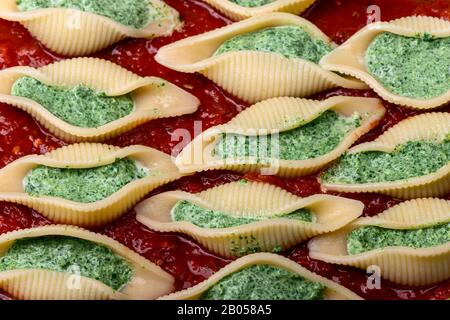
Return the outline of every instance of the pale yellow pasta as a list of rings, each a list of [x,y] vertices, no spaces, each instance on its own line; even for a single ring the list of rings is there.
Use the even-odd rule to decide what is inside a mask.
[[[170,35],[180,24],[178,12],[160,0],[149,0],[149,4],[163,13],[161,17],[148,23],[145,27],[138,29],[121,24],[110,18],[95,14],[74,9],[52,8],[20,12],[15,0],[1,0],[0,5],[0,18],[11,21],[19,22],[27,28],[33,36],[54,52],[67,56],[83,56],[101,50],[127,37],[138,38],[150,38],[161,36]]]
[[[191,288],[159,298],[165,300],[199,300],[205,292],[224,278],[234,273],[251,266],[256,265],[269,265],[283,269],[297,274],[302,277],[311,281],[318,282],[326,286],[324,297],[325,300],[361,300],[363,299],[348,289],[332,281],[318,275],[308,270],[291,260],[275,254],[267,253],[258,253],[242,257],[229,264],[210,277],[210,278]]]
[[[355,146],[349,150],[350,154],[372,151],[393,152],[397,146],[401,145],[410,141],[426,141],[439,143],[444,141],[450,133],[450,113],[427,113],[412,117],[407,118],[388,130],[374,141],[365,143]],[[374,192],[381,193],[403,199],[410,199],[422,197],[435,197],[444,196],[450,192],[450,162],[437,171],[427,175],[395,181],[354,184],[349,184],[334,182],[328,182],[320,178],[322,187],[325,191],[354,192],[357,193]]]
[[[430,198],[426,199],[417,199],[402,203],[387,210],[380,215],[368,218],[360,218],[342,229],[332,233],[319,236],[311,240],[308,245],[310,256],[314,259],[322,260],[331,263],[353,266],[364,269],[370,266],[380,267],[381,277],[391,281],[406,285],[415,286],[436,283],[450,278],[450,242],[437,246],[425,248],[397,247],[387,247],[353,255],[349,254],[347,250],[347,237],[350,232],[360,227],[369,226],[375,226],[392,229],[413,229],[450,222],[450,201],[446,200]]]
[[[37,211],[46,217],[57,223],[71,224],[86,227],[95,227],[109,223],[126,212],[149,192],[157,187],[177,179],[182,176],[172,162],[170,156],[151,148],[142,146],[135,146],[120,148],[108,145],[84,143],[66,146],[44,155],[30,155],[17,160],[0,170],[0,201],[6,201],[24,205]],[[110,164],[121,158],[128,158],[136,161],[150,172],[146,177],[131,182],[112,195],[102,200],[92,203],[80,203],[60,198],[48,196],[35,197],[28,194],[25,190],[23,181],[25,176],[33,169],[40,165],[57,168],[68,168],[77,169],[97,167]]]
[[[0,236],[0,257],[4,255],[18,239],[35,238],[49,236],[64,236],[86,240],[109,248],[112,252],[126,261],[133,271],[132,278],[124,287],[117,291],[97,280],[78,275],[75,280],[73,274],[42,269],[20,269],[0,272],[0,288],[18,299],[29,300],[103,300],[107,299],[124,300],[132,299],[141,300],[153,299],[174,291],[174,278],[159,267],[109,237],[72,226],[60,225],[52,225],[36,228],[14,231]]]
[[[228,17],[234,20],[241,20],[255,16],[268,13],[275,12],[283,12],[290,13],[298,15],[304,11],[313,4],[317,0],[275,0],[268,4],[256,7],[245,7],[233,2],[229,0],[205,0],[203,1],[209,4]]]
[[[332,45],[331,40],[313,24],[306,20],[295,15],[284,13],[273,13],[258,16],[206,33],[181,40],[161,48],[155,58],[161,64],[177,71],[191,73],[197,72],[204,75],[234,95],[246,101],[253,103],[275,97],[306,97],[318,92],[335,87],[341,87],[359,89],[368,88],[364,84],[356,80],[342,77],[334,73],[325,70],[315,63],[301,59],[288,59],[278,54],[274,53],[251,51],[242,51],[230,52],[214,56],[215,51],[227,40],[239,35],[271,27],[284,26],[301,26],[314,37]]]
[[[329,195],[316,195],[305,198],[301,198],[273,185],[255,182],[234,182],[207,190],[198,194],[194,194],[177,191],[162,193],[142,202],[135,208],[138,221],[152,229],[163,232],[180,232],[188,235],[216,254],[228,257],[239,256],[250,247],[270,252],[276,249],[284,250],[316,235],[336,230],[344,226],[361,215],[364,207],[362,202]],[[313,217],[312,222],[305,222],[297,220],[282,218],[269,219],[233,227],[213,229],[199,227],[188,221],[173,221],[172,212],[177,203],[184,200],[209,210],[224,212],[234,217],[272,216],[290,213],[300,209],[309,209]]]
[[[171,117],[195,112],[200,103],[198,99],[182,89],[163,79],[154,77],[141,77],[115,64],[105,60],[94,58],[76,58],[70,60],[66,60],[36,69],[29,67],[14,67],[0,71],[0,101],[17,107],[27,112],[37,119],[40,123],[52,133],[62,139],[69,142],[102,141],[112,138],[143,123],[156,118]],[[99,92],[103,92],[110,96],[118,96],[130,94],[134,103],[134,109],[129,115],[96,128],[84,128],[70,124],[56,116],[39,103],[27,98],[12,95],[12,88],[15,82],[22,77],[31,77],[47,85],[58,87],[72,87],[82,84]]]
[[[182,173],[219,169],[226,169],[247,172],[262,172],[266,174],[275,174],[285,177],[293,177],[315,173],[342,154],[363,135],[375,127],[385,114],[385,110],[380,99],[361,98],[338,96],[323,101],[319,101],[296,98],[274,98],[256,104],[242,112],[226,124],[211,128],[207,130],[197,137],[188,145],[182,151],[174,161]],[[275,159],[270,163],[261,162],[256,159],[248,157],[244,159],[234,157],[223,159],[214,156],[214,149],[222,135],[226,133],[254,136],[259,135],[263,136],[291,130],[311,122],[327,110],[331,110],[349,118],[356,113],[361,117],[360,126],[348,132],[336,148],[332,151],[324,155],[315,158],[303,160],[283,160]]]
[[[388,22],[381,22],[370,24],[361,30],[349,39],[343,44],[327,55],[320,60],[320,65],[326,69],[355,77],[363,81],[379,94],[383,99],[396,104],[418,109],[430,109],[438,107],[450,101],[450,91],[437,97],[428,99],[411,98],[399,95],[392,92],[385,88],[374,76],[370,74],[367,68],[365,56],[367,49],[377,35],[387,32],[409,37],[417,36],[419,34],[426,33],[439,38],[450,37],[450,22],[446,20],[437,18],[420,16],[412,16],[399,19]]]

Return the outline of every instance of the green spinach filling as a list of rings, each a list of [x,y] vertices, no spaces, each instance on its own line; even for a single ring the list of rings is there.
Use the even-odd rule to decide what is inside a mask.
[[[39,166],[29,172],[24,179],[24,188],[26,192],[32,196],[49,196],[61,198],[81,203],[91,203],[102,200],[115,193],[128,184],[133,181],[143,178],[147,175],[147,169],[141,167],[134,161],[128,158],[123,158],[111,164],[94,168],[80,169],[58,168],[43,166]]]
[[[205,300],[323,300],[324,294],[326,287],[321,283],[308,280],[294,273],[287,270],[269,265],[254,265],[236,272],[224,278],[205,292],[200,299]]]
[[[250,8],[263,6],[273,2],[277,0],[229,0],[232,2],[244,7],[248,7]]]
[[[104,16],[124,25],[138,29],[143,28],[159,14],[158,9],[152,6],[149,0],[122,0],[118,1],[104,0],[16,0],[19,11],[29,11],[50,8],[56,8],[73,9]]]
[[[366,61],[369,72],[380,81],[383,86],[390,91],[401,96],[419,99],[428,99],[437,97],[449,91],[450,87],[450,37],[442,38],[434,38],[426,34],[422,36],[408,37],[386,32],[377,36],[371,43],[366,52]]]
[[[271,216],[235,216],[221,212],[207,209],[185,200],[180,200],[174,207],[171,212],[172,221],[187,221],[192,223],[197,226],[204,228],[225,228],[248,224],[260,221],[283,218],[307,222],[312,222],[314,217],[312,213],[309,209],[303,208],[290,213]]]
[[[410,141],[397,147],[394,151],[390,153],[378,151],[370,151],[344,155],[336,165],[327,170],[322,177],[324,182],[353,184],[387,182],[396,181],[430,174],[449,164],[450,158],[450,139],[446,139],[443,143],[436,143],[425,141]]]
[[[441,245],[450,242],[450,223],[448,223],[429,227],[409,230],[387,229],[375,226],[367,226],[355,229],[347,236],[347,249],[349,254],[352,255],[367,252],[372,250],[398,246],[417,248],[426,248]]]
[[[114,289],[119,290],[131,280],[133,273],[131,268],[126,261],[112,252],[112,250],[104,246],[86,240],[63,236],[44,236],[37,238],[29,238],[17,240],[0,260],[0,272],[22,269],[43,269],[47,270],[74,274],[97,280]]]
[[[322,40],[313,38],[307,31],[301,27],[295,26],[282,26],[267,28],[257,31],[236,36],[224,42],[217,50],[214,55],[218,55],[230,52],[247,50],[252,51],[268,52],[280,54],[286,58],[299,58],[318,63],[321,58],[333,49],[330,45]]]
[[[130,114],[134,108],[134,102],[130,94],[115,97],[109,96],[102,92],[96,92],[90,88],[83,85],[78,85],[69,89],[60,88],[47,85],[33,78],[27,77],[22,77],[15,82],[12,88],[12,94],[16,96],[27,98],[37,102],[54,115],[60,119],[72,125],[85,128],[96,128],[114,121]]]
[[[259,162],[271,161],[268,159],[293,160],[304,160],[319,157],[332,151],[340,144],[347,133],[361,125],[361,117],[355,113],[353,117],[344,117],[333,111],[328,110],[314,120],[304,125],[288,131],[282,132],[277,135],[249,136],[234,134],[223,134],[221,138],[216,145],[214,151],[215,156],[223,159],[253,157]]]

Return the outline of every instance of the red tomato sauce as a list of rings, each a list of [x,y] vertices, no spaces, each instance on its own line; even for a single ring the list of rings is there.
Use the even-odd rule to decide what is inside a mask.
[[[110,60],[142,76],[160,76],[186,89],[201,100],[201,106],[195,114],[174,118],[151,121],[108,142],[118,146],[140,144],[156,148],[167,153],[180,151],[179,142],[173,133],[176,129],[187,129],[193,136],[210,127],[227,122],[248,106],[202,76],[178,73],[157,64],[153,58],[160,47],[173,41],[220,27],[231,22],[200,1],[196,0],[167,0],[165,1],[179,11],[184,21],[184,28],[170,37],[148,40],[127,39],[95,55]],[[136,221],[133,210],[114,223],[97,231],[112,237],[160,266],[175,277],[177,289],[189,288],[205,279],[231,261],[207,252],[191,239],[181,234],[161,233],[150,230]],[[337,43],[341,43],[365,25],[370,15],[366,9],[371,5],[378,5],[382,21],[415,14],[431,15],[450,19],[450,0],[399,0],[395,1],[383,0],[318,0],[303,16],[316,24]],[[450,280],[435,285],[410,288],[383,280],[381,289],[368,290],[365,272],[356,268],[333,265],[310,259],[304,242],[283,254],[309,269],[347,287],[365,299],[450,299]],[[47,132],[26,113],[8,105],[0,104],[0,168],[27,154],[42,154],[66,144]],[[300,196],[307,196],[322,192],[315,176],[290,179],[252,174],[242,174],[224,171],[213,171],[186,177],[156,190],[150,195],[177,189],[189,192],[197,192],[222,184],[243,179],[272,183]],[[0,69],[20,65],[39,67],[63,58],[48,51],[19,24],[0,20]],[[36,212],[22,206],[4,203],[0,203],[0,234],[14,230],[39,226],[51,223]],[[390,127],[416,112],[385,103],[387,114],[377,127],[359,141],[370,141]],[[390,197],[376,194],[353,195],[341,194],[365,202],[364,214],[368,216],[377,214],[400,202]],[[322,99],[335,95],[376,96],[372,91],[336,89],[319,94],[315,98]],[[0,299],[8,299],[8,295],[0,292]],[[450,112],[450,107],[446,106],[441,111]],[[202,126],[195,130],[195,121]]]

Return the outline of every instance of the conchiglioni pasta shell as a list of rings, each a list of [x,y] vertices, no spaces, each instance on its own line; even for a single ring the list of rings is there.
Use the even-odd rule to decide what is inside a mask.
[[[153,299],[172,292],[174,288],[174,278],[159,267],[109,237],[72,226],[58,225],[40,227],[10,232],[0,236],[0,257],[5,255],[9,248],[19,239],[49,236],[64,236],[82,239],[107,247],[127,262],[133,271],[133,275],[129,283],[117,291],[97,280],[73,274],[42,269],[22,269],[0,272],[0,288],[11,294],[16,298],[26,300],[64,300],[135,299],[142,300]]]
[[[325,292],[324,296],[325,300],[361,300],[363,299],[348,289],[332,281],[318,275],[306,269],[290,259],[271,253],[258,253],[242,257],[229,264],[214,274],[208,279],[191,288],[158,298],[162,300],[199,300],[205,292],[226,277],[243,269],[256,265],[269,265],[287,270],[297,274],[302,277],[311,281],[319,282],[326,286]]]
[[[112,138],[145,122],[157,118],[177,116],[195,112],[200,102],[197,98],[169,82],[155,77],[141,77],[111,62],[95,58],[77,58],[62,61],[37,69],[26,67],[15,67],[0,71],[0,101],[17,107],[29,113],[34,117],[46,128],[52,133],[60,138],[70,142],[95,141],[102,141]],[[11,95],[12,87],[16,80],[26,76],[34,78],[48,85],[60,87],[73,87],[80,84],[85,85],[100,92],[104,92],[109,96],[120,96],[130,93],[134,101],[134,109],[129,115],[99,127],[95,128],[84,128],[72,125],[57,117],[40,104],[30,99]]]
[[[367,88],[364,84],[356,80],[344,78],[336,74],[323,69],[317,64],[301,59],[288,59],[279,54],[251,51],[244,51],[230,52],[216,56],[212,56],[220,45],[227,40],[241,34],[247,33],[270,27],[291,25],[304,27],[312,36],[331,44],[330,39],[315,26],[306,20],[295,15],[284,13],[273,13],[255,17],[206,33],[184,39],[161,48],[156,56],[156,60],[161,64],[177,71],[191,73],[197,72],[201,73],[234,95],[246,101],[253,103],[270,98],[287,96],[294,97],[305,97],[324,90],[335,87],[342,87],[358,89]]]
[[[357,153],[371,151],[391,152],[395,150],[396,146],[403,144],[409,141],[424,141],[441,142],[450,134],[450,113],[427,113],[422,115],[414,116],[402,121],[388,130],[373,142],[369,142],[358,145],[350,149],[348,153]],[[410,199],[422,197],[435,197],[444,196],[450,192],[450,163],[449,163],[437,171],[428,175],[406,179],[398,181],[360,184],[344,184],[325,182],[321,179],[322,188],[327,191],[352,192],[357,193],[374,192],[381,193],[403,199]]]
[[[11,21],[19,22],[27,28],[33,36],[39,40],[47,47],[56,53],[68,56],[80,56],[89,54],[98,51],[111,45],[127,37],[138,38],[150,38],[161,36],[170,35],[180,24],[178,12],[164,3],[160,0],[148,0],[151,5],[160,8],[166,12],[164,18],[151,22],[142,29],[136,29],[117,22],[110,18],[95,14],[74,9],[54,8],[42,9],[24,12],[19,11],[15,0],[2,0],[0,3],[0,18]]]
[[[235,3],[229,0],[205,0],[205,2],[209,4],[228,17],[234,20],[241,20],[255,16],[268,13],[275,12],[284,12],[291,13],[297,15],[304,11],[317,0],[276,0],[271,3],[257,7],[245,7]]]
[[[450,101],[450,90],[441,96],[429,99],[418,99],[401,96],[394,93],[385,88],[376,78],[369,73],[365,61],[365,55],[368,48],[376,36],[382,33],[387,32],[410,37],[413,37],[420,33],[426,33],[439,38],[446,37],[450,37],[450,22],[439,18],[419,16],[400,18],[389,22],[381,22],[370,24],[358,32],[343,44],[327,55],[320,60],[320,65],[326,69],[355,77],[363,81],[368,85],[384,99],[388,101],[396,104],[418,109],[429,109],[438,107]]]
[[[415,229],[450,222],[450,201],[446,200],[429,198],[427,199],[417,199],[402,203],[389,209],[377,216],[369,218],[360,218],[346,227],[338,231],[316,237],[308,242],[309,253],[312,258],[322,260],[331,263],[353,266],[364,269],[374,265],[379,267],[383,278],[405,285],[424,285],[447,280],[450,276],[450,243],[428,248],[390,247],[370,251],[350,256],[347,251],[347,235],[353,230],[360,227],[373,225],[393,229]]]
[[[44,155],[33,155],[24,157],[8,165],[0,171],[0,201],[7,201],[24,205],[32,208],[53,221],[57,223],[71,224],[86,227],[95,227],[109,223],[127,211],[149,192],[157,187],[182,177],[168,155],[154,149],[142,146],[133,146],[122,149],[108,145],[87,143],[85,144],[77,144],[61,148]],[[27,194],[24,189],[23,179],[31,170],[39,165],[60,168],[89,168],[101,166],[113,163],[118,159],[127,157],[137,161],[142,165],[150,170],[147,177],[131,182],[112,195],[102,200],[92,203],[80,203],[60,198],[46,196],[34,197]]]
[[[227,124],[208,129],[187,145],[177,157],[175,162],[181,172],[189,173],[199,171],[219,169],[226,169],[247,172],[263,171],[267,174],[275,174],[285,177],[293,177],[310,174],[318,171],[332,161],[338,158],[342,154],[363,135],[376,126],[385,113],[381,100],[373,98],[362,98],[338,96],[322,101],[309,100],[296,98],[274,98],[258,103],[239,114]],[[326,110],[332,110],[345,116],[350,116],[356,112],[362,117],[361,126],[349,132],[337,147],[332,152],[316,158],[303,160],[276,160],[273,164],[259,163],[252,158],[240,159],[218,159],[213,154],[214,148],[223,133],[232,133],[246,135],[267,135],[290,130],[310,122],[317,118]]]
[[[316,235],[336,230],[346,225],[361,215],[364,207],[361,202],[329,195],[316,195],[305,198],[298,197],[282,189],[269,184],[253,182],[234,182],[194,194],[177,191],[162,193],[144,201],[136,207],[137,220],[152,229],[163,232],[178,232],[186,234],[193,238],[209,250],[221,256],[230,257],[239,256],[235,248],[244,249],[250,245],[256,245],[260,250],[269,252],[277,248],[284,250]],[[207,209],[227,213],[234,216],[270,216],[292,212],[298,209],[305,208],[310,209],[316,218],[310,223],[285,218],[271,219],[233,227],[217,229],[202,228],[186,221],[173,221],[171,215],[172,208],[181,200],[185,200]],[[251,244],[247,243],[251,238]]]

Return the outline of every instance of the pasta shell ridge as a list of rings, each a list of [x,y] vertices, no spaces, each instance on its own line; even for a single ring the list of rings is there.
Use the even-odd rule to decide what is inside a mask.
[[[106,17],[91,13],[73,9],[53,8],[43,9],[24,12],[20,12],[17,7],[16,0],[3,0],[0,5],[0,18],[11,21],[19,22],[27,28],[33,36],[39,40],[47,47],[56,53],[68,56],[83,56],[103,49],[127,37],[142,38],[152,38],[158,36],[170,35],[174,30],[180,26],[179,15],[177,11],[166,5],[161,0],[149,0],[152,6],[164,11],[165,15],[163,19],[152,21],[148,25],[141,29],[137,29],[124,25]]]
[[[293,261],[279,255],[268,253],[258,253],[242,257],[226,266],[210,277],[210,278],[191,288],[159,298],[162,300],[198,300],[210,288],[226,277],[247,267],[255,265],[265,264],[281,268],[297,274],[309,280],[319,282],[325,285],[326,289],[324,297],[327,300],[359,300],[363,299],[348,289],[334,282],[309,271]]]
[[[149,192],[158,187],[182,176],[172,162],[170,156],[151,148],[142,146],[134,146],[121,148],[100,144],[83,143],[63,147],[44,155],[33,155],[24,157],[8,165],[0,171],[0,179],[2,183],[0,190],[0,200],[21,204],[30,207],[56,223],[70,224],[85,227],[98,227],[111,222],[126,212]],[[144,178],[130,182],[118,191],[105,199],[92,203],[81,203],[51,196],[33,197],[26,193],[24,189],[23,180],[28,172],[39,165],[60,168],[71,168],[76,169],[91,168],[110,164],[121,158],[131,158],[150,170],[150,174]]]
[[[358,145],[349,150],[349,154],[371,151],[393,152],[397,146],[403,144],[409,141],[415,141],[422,140],[434,142],[440,142],[447,138],[450,131],[450,114],[436,112],[434,113],[428,113],[408,118],[389,129],[376,140]],[[424,197],[437,197],[445,195],[450,191],[450,163],[435,172],[424,176],[410,178],[398,181],[358,184],[344,184],[327,182],[320,179],[323,190],[329,190],[343,192],[376,192],[385,194],[404,199],[410,199]]]
[[[115,64],[105,60],[94,58],[76,58],[59,62],[37,69],[26,67],[15,67],[0,71],[0,101],[17,107],[29,113],[53,134],[68,142],[83,142],[104,141],[134,128],[143,123],[156,118],[171,117],[195,112],[200,103],[196,97],[167,81],[156,77],[141,77]],[[12,95],[12,87],[16,80],[26,76],[34,78],[48,85],[63,87],[72,87],[82,84],[111,96],[119,96],[127,94],[131,94],[134,104],[134,109],[129,115],[96,128],[84,128],[70,124],[54,115],[39,103],[30,99]]]
[[[259,103],[247,109],[233,119],[229,123],[208,129],[188,144],[176,158],[175,162],[181,172],[190,172],[220,169],[226,169],[247,172],[265,171],[274,173],[284,177],[293,177],[310,174],[316,172],[345,152],[358,138],[372,129],[385,114],[385,110],[380,100],[371,98],[333,97],[323,101],[317,101],[295,98],[274,98]],[[230,133],[246,135],[268,135],[290,130],[310,122],[327,110],[332,110],[344,116],[349,116],[356,112],[361,116],[361,124],[358,128],[351,130],[334,150],[317,158],[302,160],[284,160],[274,159],[274,163],[261,163],[252,158],[240,159],[235,158],[225,159],[219,159],[213,155],[213,150],[220,136],[225,133]]]
[[[439,199],[416,199],[394,206],[377,216],[369,218],[359,218],[344,228],[335,232],[319,236],[313,239],[308,243],[309,253],[312,258],[332,263],[353,266],[364,269],[374,265],[381,269],[381,277],[400,284],[418,286],[444,281],[450,277],[450,243],[428,248],[392,247],[374,250],[354,255],[349,255],[346,246],[348,233],[359,227],[373,225],[387,228],[400,229],[408,229],[448,222],[450,221],[450,201]]]
[[[439,107],[450,101],[450,90],[447,92],[437,97],[429,99],[422,99],[406,97],[393,93],[387,89],[373,76],[368,71],[365,62],[365,54],[369,45],[376,36],[384,32],[388,32],[400,35],[411,37],[421,33],[428,33],[432,36],[439,37],[450,37],[450,22],[443,19],[423,16],[413,16],[402,18],[388,22],[381,22],[370,24],[358,32],[343,44],[327,55],[323,57],[319,64],[324,68],[328,70],[337,72],[357,78],[364,82],[386,101],[400,105],[417,109],[431,109]]]
[[[116,241],[106,236],[76,227],[64,225],[51,225],[42,227],[15,231],[0,235],[0,256],[4,255],[9,248],[19,239],[58,235],[82,239],[108,247],[117,255],[127,261],[133,270],[133,275],[130,281],[122,288],[116,291],[100,281],[82,276],[75,276],[71,274],[41,269],[23,269],[0,272],[0,288],[11,294],[18,299],[33,300],[84,300],[115,299],[119,300],[130,299],[154,299],[162,295],[172,292],[174,288],[174,278],[160,268]]]
[[[285,13],[272,13],[258,16],[203,34],[187,38],[168,45],[160,49],[155,57],[158,63],[177,71],[191,73],[197,72],[201,73],[234,95],[248,102],[253,103],[270,98],[286,96],[293,97],[306,97],[330,88],[339,87],[361,89],[368,88],[359,81],[342,77],[334,73],[326,71],[316,64],[302,59],[287,59],[280,55],[273,53],[250,51],[229,52],[218,56],[212,56],[217,48],[225,41],[237,35],[256,31],[264,28],[288,25],[300,26],[305,28],[312,36],[331,44],[331,40],[320,30],[310,22],[297,16]],[[182,56],[178,52],[183,52]],[[272,77],[267,77],[268,73]]]
[[[302,241],[317,235],[339,229],[354,220],[362,214],[363,204],[358,201],[327,195],[317,195],[305,198],[298,197],[282,189],[269,184],[253,182],[236,182],[213,188],[197,194],[193,194],[177,191],[162,193],[142,202],[135,208],[137,215],[137,220],[153,230],[164,232],[179,232],[189,235],[211,251],[222,256],[232,257],[241,255],[234,248],[244,249],[249,246],[256,246],[262,251],[271,251],[277,248],[287,249]],[[207,209],[227,213],[233,216],[271,216],[293,212],[298,209],[307,208],[314,214],[315,219],[311,222],[303,222],[296,220],[281,218],[260,221],[233,227],[214,229],[200,227],[186,221],[173,221],[171,215],[172,210],[178,202],[184,200]]]
[[[262,6],[250,8],[241,6],[231,1],[227,0],[205,0],[205,2],[209,4],[221,12],[228,17],[234,20],[241,20],[252,17],[254,16],[272,12],[285,12],[294,14],[298,15],[304,11],[312,4],[316,1],[314,0],[276,0],[273,2]]]

